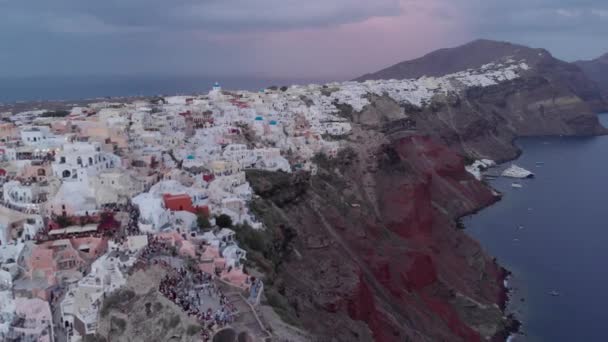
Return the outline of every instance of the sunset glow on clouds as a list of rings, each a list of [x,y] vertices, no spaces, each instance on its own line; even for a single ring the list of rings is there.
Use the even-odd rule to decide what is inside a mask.
[[[422,52],[427,52],[442,46],[464,43],[470,36],[470,30],[456,11],[446,12],[446,17],[438,17],[434,11],[438,9],[430,1],[423,5],[412,5],[408,7],[404,0],[398,16],[374,16],[360,22],[335,26],[289,31],[265,33],[257,36],[256,52],[257,62],[265,72],[282,74],[288,72],[298,65],[312,65],[311,60],[316,61],[314,67],[322,75],[328,75],[336,77],[352,77],[365,72],[369,72],[411,58],[419,57]],[[305,76],[308,71],[304,69],[298,76]]]
[[[45,1],[41,0],[16,1],[0,0],[0,43],[12,48],[0,55],[0,74],[35,75],[52,73],[62,75],[97,74],[187,74],[210,75],[257,75],[293,77],[348,79],[407,59],[414,58],[438,48],[453,46],[478,38],[506,40],[547,48],[559,57],[570,59],[594,57],[608,50],[604,37],[608,32],[608,4],[601,0],[508,0],[309,0],[304,2],[293,0],[113,0],[93,2],[74,0]]]

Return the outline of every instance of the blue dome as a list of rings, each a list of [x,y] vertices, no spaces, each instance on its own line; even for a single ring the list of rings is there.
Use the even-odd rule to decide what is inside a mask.
[[[219,82],[215,82],[214,85],[214,87],[220,87],[220,83]]]
[[[259,116],[258,116],[254,119],[257,121],[263,121],[263,117]]]
[[[196,158],[192,155],[188,155],[187,158],[189,160],[193,160]]]
[[[272,120],[268,123],[270,123],[270,125],[277,125],[277,121],[276,120]]]

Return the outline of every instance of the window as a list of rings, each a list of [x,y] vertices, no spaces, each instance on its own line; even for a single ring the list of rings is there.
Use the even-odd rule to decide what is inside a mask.
[[[91,157],[88,158],[89,165],[93,165],[93,158]]]
[[[69,178],[71,175],[70,171],[66,170],[64,170],[62,174],[62,177],[65,178]]]

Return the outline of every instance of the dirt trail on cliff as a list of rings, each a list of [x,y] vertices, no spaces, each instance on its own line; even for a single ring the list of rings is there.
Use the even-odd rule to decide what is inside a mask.
[[[352,251],[347,242],[344,241],[339,233],[337,233],[333,226],[328,223],[314,201],[310,208],[315,212],[325,229],[348,255],[358,266],[360,271],[368,285],[372,286],[375,295],[379,297],[382,301],[382,305],[389,308],[384,310],[385,313],[391,316],[395,325],[405,324],[407,328],[413,335],[414,341],[430,341],[418,332],[413,326],[414,324],[411,319],[401,314],[402,308],[395,301],[382,285],[378,281],[375,276],[366,263],[362,261],[356,253]],[[323,199],[317,196],[318,203],[323,203]]]

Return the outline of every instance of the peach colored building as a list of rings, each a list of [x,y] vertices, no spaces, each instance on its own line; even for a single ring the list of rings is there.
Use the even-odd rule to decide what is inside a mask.
[[[28,293],[34,297],[38,297],[48,300],[52,287],[60,282],[64,279],[76,279],[80,278],[85,267],[91,262],[105,253],[108,247],[108,242],[106,238],[86,237],[84,238],[79,238],[50,241],[37,245],[33,245],[29,256],[24,258],[27,271],[25,275],[27,284],[23,286],[23,292]]]
[[[52,315],[49,303],[38,298],[27,299],[25,298],[16,298],[15,302],[16,306],[16,316],[20,318],[12,324],[9,338],[20,341],[53,342],[54,338],[52,326]]]
[[[19,129],[12,123],[1,123],[0,126],[0,141],[7,141],[14,140],[18,138],[19,138]]]
[[[44,278],[50,283],[54,283],[55,275],[58,270],[57,266],[54,260],[53,250],[41,245],[36,245],[33,249],[29,258],[26,259],[27,267],[28,271],[29,271],[27,275],[31,278]]]
[[[18,176],[22,177],[26,179],[34,179],[38,181],[46,181],[48,176],[52,175],[52,169],[50,163],[33,162],[29,165],[27,165],[22,168]]]
[[[171,232],[166,232],[157,234],[156,237],[160,240],[165,242],[172,246],[177,246],[181,245],[181,244],[184,239],[178,232],[174,231],[169,231]]]

